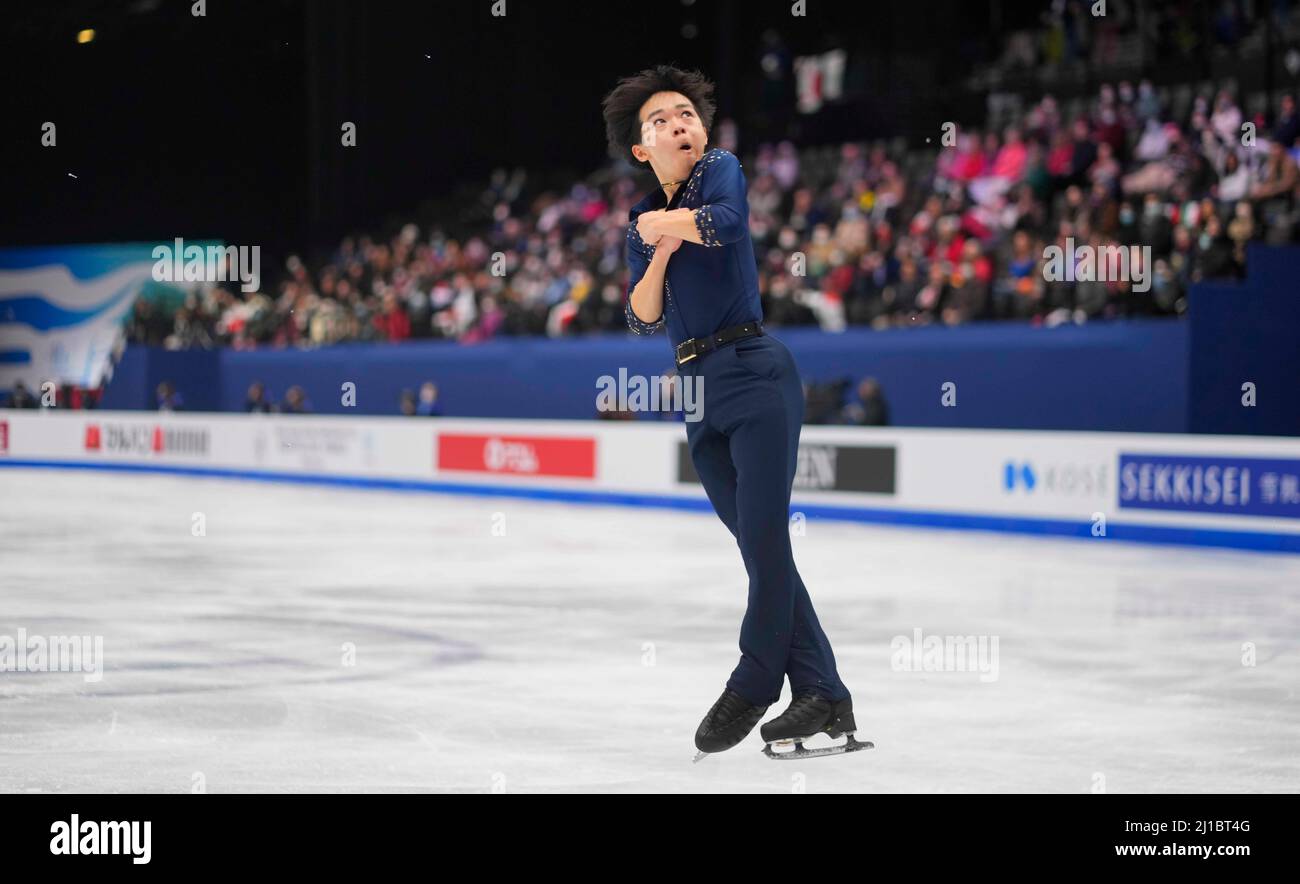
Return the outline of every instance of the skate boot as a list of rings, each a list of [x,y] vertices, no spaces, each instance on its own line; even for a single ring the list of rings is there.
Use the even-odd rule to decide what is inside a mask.
[[[693,760],[697,762],[709,754],[729,749],[744,739],[765,713],[767,706],[754,706],[728,687],[722,694],[703,719],[695,736],[695,744],[699,752]]]
[[[874,747],[872,742],[860,742],[855,739],[856,726],[852,710],[851,697],[835,703],[816,693],[806,692],[796,696],[784,713],[761,726],[760,733],[765,745],[763,752],[770,758],[779,759],[803,758],[844,753]],[[847,738],[844,743],[822,748],[806,749],[802,743],[818,733],[827,733],[832,739],[843,735]],[[773,744],[783,746],[794,745],[794,751],[773,751]]]

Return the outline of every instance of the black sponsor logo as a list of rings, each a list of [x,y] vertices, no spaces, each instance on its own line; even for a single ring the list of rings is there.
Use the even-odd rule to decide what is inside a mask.
[[[885,494],[894,495],[896,488],[896,465],[897,455],[895,446],[852,446],[817,443],[801,443],[793,486],[794,490],[814,490]],[[678,482],[698,484],[700,480],[690,455],[688,442],[678,442]]]

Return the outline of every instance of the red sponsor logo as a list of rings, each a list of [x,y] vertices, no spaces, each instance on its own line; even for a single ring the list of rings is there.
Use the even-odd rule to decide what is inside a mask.
[[[84,445],[86,451],[130,456],[169,455],[206,456],[210,448],[210,435],[206,427],[106,423],[86,425]]]
[[[439,433],[438,438],[437,469],[441,470],[587,478],[595,478],[595,438],[582,438],[457,434]]]
[[[7,421],[0,421],[0,453],[7,453],[9,446],[9,429]]]

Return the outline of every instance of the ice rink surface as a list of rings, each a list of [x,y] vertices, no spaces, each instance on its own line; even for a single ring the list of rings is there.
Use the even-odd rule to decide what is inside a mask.
[[[0,634],[103,636],[103,680],[89,683],[82,673],[0,673],[0,790],[8,792],[188,792],[200,781],[208,792],[416,791],[1091,792],[1268,792],[1300,790],[1300,557],[813,521],[794,541],[797,561],[854,697],[859,734],[877,748],[846,756],[775,762],[763,757],[757,729],[738,747],[692,765],[694,730],[734,668],[747,584],[735,542],[712,514],[148,475],[3,469],[0,478]],[[924,636],[987,636],[998,641],[997,673],[906,671],[892,664],[891,639]]]

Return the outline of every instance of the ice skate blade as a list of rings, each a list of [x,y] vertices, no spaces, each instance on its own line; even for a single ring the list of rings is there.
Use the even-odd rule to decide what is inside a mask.
[[[763,752],[767,757],[777,760],[787,760],[841,754],[867,749],[874,748],[874,744],[869,741],[857,741],[852,733],[846,733],[846,742],[833,746],[814,749],[805,749],[803,744],[807,738],[801,739],[789,739],[766,743]],[[794,743],[794,750],[779,752],[773,750],[773,745],[788,745]]]
[[[699,751],[692,760],[692,763],[697,763],[711,753]]]

